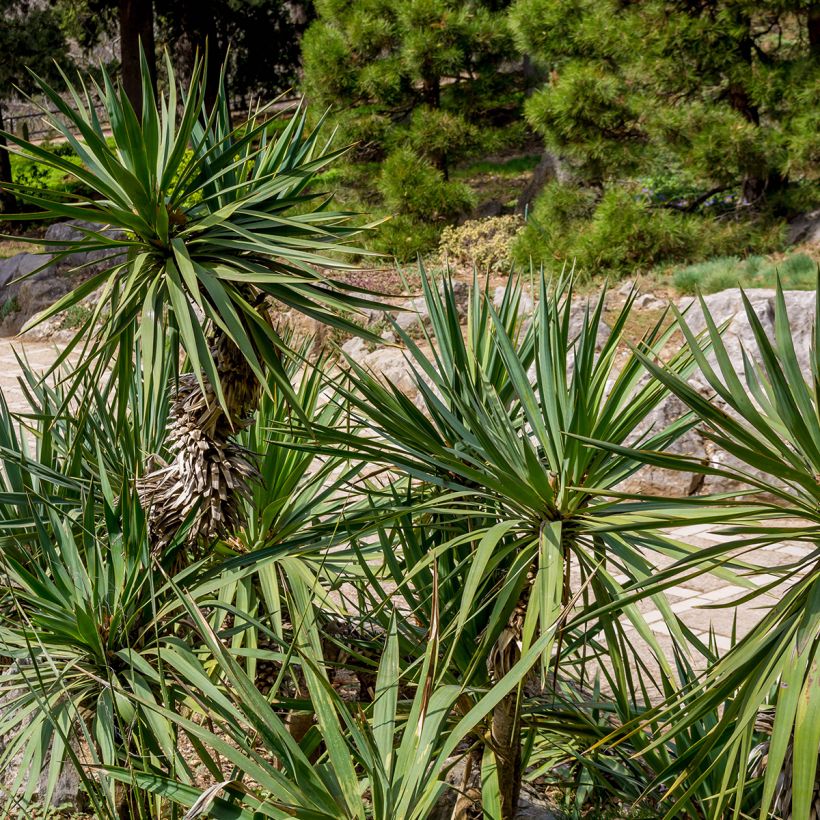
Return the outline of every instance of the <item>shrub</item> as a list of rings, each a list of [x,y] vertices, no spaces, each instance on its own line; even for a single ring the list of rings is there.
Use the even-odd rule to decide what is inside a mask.
[[[513,258],[523,266],[528,266],[531,262],[548,266],[552,262],[573,258],[572,235],[583,228],[594,212],[596,195],[592,190],[554,182],[547,185],[534,204],[526,225],[515,240],[512,250]]]
[[[675,272],[673,279],[674,286],[680,293],[692,295],[700,290],[705,293],[714,292],[735,286],[740,282],[741,277],[740,270],[743,264],[741,259],[737,257],[720,257],[709,261],[688,266]]]
[[[512,264],[511,248],[513,240],[522,227],[521,219],[516,216],[502,216],[476,220],[471,220],[458,227],[446,227],[442,233],[439,248],[443,257],[452,263],[474,267],[483,272],[490,271],[508,271]]]
[[[462,183],[445,180],[443,174],[428,161],[406,148],[393,152],[384,163],[379,181],[379,188],[385,200],[388,211],[432,221],[453,219],[474,205],[474,197],[469,188]]]
[[[389,220],[381,226],[377,235],[371,244],[374,250],[393,256],[400,262],[412,260],[419,256],[427,253],[435,248],[439,235],[439,226],[420,220],[412,216],[400,215]]]
[[[422,105],[413,112],[408,137],[409,144],[417,153],[431,161],[437,168],[444,169],[453,161],[469,154],[476,146],[478,139],[478,129],[459,114]]]
[[[17,297],[11,297],[5,299],[0,306],[0,322],[11,314],[19,311],[20,307]]]
[[[780,261],[773,261],[759,255],[751,256],[744,260],[736,256],[716,258],[702,263],[694,264],[678,270],[673,274],[672,281],[677,290],[685,294],[693,294],[697,292],[710,293],[739,286],[748,287],[774,287],[779,274],[783,285],[786,289],[813,289],[815,285],[818,263],[805,253],[795,253]]]
[[[627,186],[611,187],[601,195],[593,189],[584,189],[555,182],[546,187],[536,202],[528,224],[514,244],[513,257],[524,266],[530,263],[558,266],[574,262],[584,274],[610,273],[618,276],[648,270],[660,264],[701,260],[738,251],[771,250],[781,242],[782,225],[778,223],[723,221],[706,216],[657,207]]]
[[[612,189],[606,192],[598,205],[587,229],[579,239],[579,258],[585,270],[606,270],[620,274],[651,266],[668,259],[685,259],[694,254],[701,239],[700,220],[661,209],[654,209],[624,189]]]

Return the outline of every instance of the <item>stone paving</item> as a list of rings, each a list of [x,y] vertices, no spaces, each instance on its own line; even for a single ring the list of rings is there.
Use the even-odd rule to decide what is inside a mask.
[[[735,603],[751,591],[747,587],[724,580],[713,574],[703,573],[667,590],[672,610],[691,631],[706,644],[712,639],[721,654],[729,649],[733,640],[739,640],[751,630],[794,582],[794,578],[785,580],[789,567],[812,552],[810,547],[802,543],[783,541],[778,543],[756,548],[740,557],[744,562],[770,568],[770,572],[747,574],[746,579],[759,587],[773,584],[771,589],[755,598],[753,602]],[[733,537],[709,525],[676,528],[671,534],[678,540],[695,547],[710,548]],[[673,641],[661,614],[650,600],[639,602],[639,607],[660,645],[671,660]],[[639,644],[642,640],[630,626],[627,630]],[[703,669],[699,659],[692,658],[695,669]],[[672,563],[671,559],[661,559],[658,566],[666,566]],[[615,576],[618,581],[625,581],[625,577]]]
[[[723,652],[730,647],[733,633],[739,638],[747,633],[782,593],[784,585],[776,587],[753,604],[731,605],[733,601],[743,595],[744,588],[708,574],[702,574],[668,590],[673,610],[690,629],[704,641],[708,640],[711,628],[718,648]],[[25,356],[34,369],[41,370],[49,367],[57,352],[55,344],[39,342],[26,342],[0,337],[0,388],[12,410],[25,410],[26,405],[19,388],[18,379],[20,372],[13,350]],[[761,585],[777,579],[779,570],[810,553],[810,548],[801,544],[786,541],[775,545],[756,549],[753,556],[749,556],[755,563],[772,568],[772,574],[755,575],[755,582]],[[674,534],[677,539],[694,546],[709,547],[730,537],[708,526],[694,526],[676,529]],[[660,614],[649,600],[639,604],[662,647],[671,650],[671,638]],[[670,564],[671,560],[660,560],[659,565]]]
[[[28,409],[28,405],[20,390],[19,381],[21,373],[15,353],[26,359],[34,371],[43,371],[51,365],[59,351],[57,345],[44,342],[25,342],[14,338],[0,337],[0,388],[11,410],[19,411]]]

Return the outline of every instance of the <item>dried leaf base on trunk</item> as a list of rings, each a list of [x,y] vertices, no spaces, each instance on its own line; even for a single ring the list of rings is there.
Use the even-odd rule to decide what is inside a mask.
[[[224,334],[216,333],[212,342],[211,349],[228,411],[227,415],[220,405],[213,387],[206,379],[204,392],[192,372],[180,376],[170,414],[167,443],[173,458],[143,477],[138,484],[139,499],[147,512],[149,532],[154,550],[159,553],[171,542],[186,521],[192,520],[186,540],[190,545],[232,535],[240,521],[241,502],[250,492],[249,482],[256,474],[252,456],[232,439],[248,423],[258,401],[259,383],[240,352]]]

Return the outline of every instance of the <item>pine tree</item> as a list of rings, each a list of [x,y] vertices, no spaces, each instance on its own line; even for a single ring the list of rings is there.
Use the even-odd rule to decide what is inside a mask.
[[[511,23],[519,49],[535,58],[545,79],[527,103],[527,118],[552,148],[569,160],[583,177],[597,184],[654,169],[671,169],[687,176],[700,194],[689,198],[684,206],[691,209],[719,192],[736,190],[738,206],[751,209],[787,209],[790,185],[816,172],[820,149],[818,130],[820,91],[820,4],[801,0],[591,0],[515,0],[511,10]]]
[[[520,72],[506,18],[506,1],[474,0],[316,0],[317,20],[308,28],[303,41],[304,88],[315,111],[329,108],[341,131],[340,142],[354,144],[353,161],[386,161],[379,181],[381,192],[391,210],[419,221],[423,209],[429,221],[452,219],[469,200],[469,191],[448,179],[454,163],[503,136],[504,127],[520,118]],[[423,179],[417,196],[403,183],[408,176]]]

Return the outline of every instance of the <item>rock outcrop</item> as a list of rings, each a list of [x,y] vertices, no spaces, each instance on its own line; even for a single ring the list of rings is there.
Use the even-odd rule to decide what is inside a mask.
[[[820,209],[802,214],[794,219],[789,223],[789,227],[787,235],[787,241],[790,245],[803,244],[820,244]]]
[[[81,281],[122,260],[124,256],[108,250],[93,250],[69,254],[55,262],[53,254],[47,252],[40,254],[23,253],[0,261],[0,335],[12,335],[17,333],[29,319],[46,309],[71,290]],[[78,242],[87,235],[82,229],[99,230],[97,225],[76,220],[52,224],[45,233],[46,242]],[[37,337],[52,336],[60,322],[50,322],[47,327],[36,329],[31,334]],[[102,231],[106,236],[115,237],[118,231]],[[27,277],[21,281],[14,281],[23,276]]]

